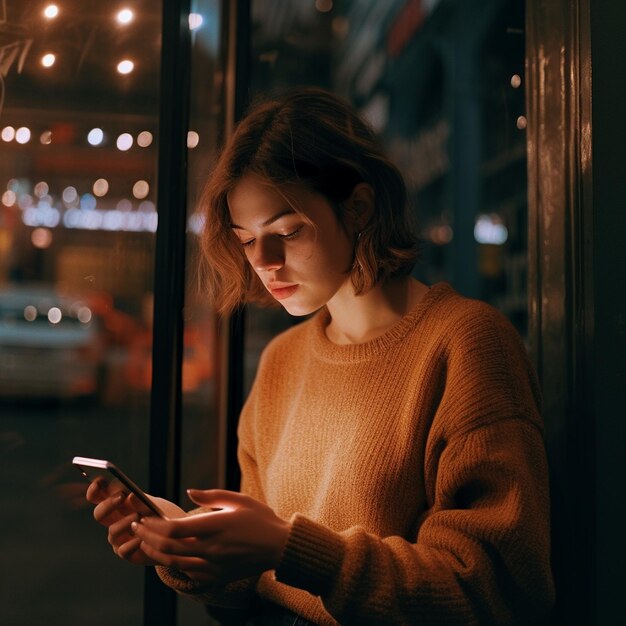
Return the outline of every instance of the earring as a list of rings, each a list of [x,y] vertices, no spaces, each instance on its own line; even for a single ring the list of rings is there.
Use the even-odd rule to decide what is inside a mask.
[[[360,272],[361,273],[363,273],[363,269],[361,264],[356,255],[356,247],[361,238],[363,231],[359,231],[356,236],[355,249],[355,256],[353,266],[355,266],[356,270]]]

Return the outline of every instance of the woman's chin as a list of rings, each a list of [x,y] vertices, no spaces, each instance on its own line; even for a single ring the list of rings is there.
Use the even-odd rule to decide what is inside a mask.
[[[318,310],[323,304],[316,306],[309,303],[295,302],[291,302],[287,300],[280,302],[281,306],[291,315],[295,317],[300,317],[308,315]]]

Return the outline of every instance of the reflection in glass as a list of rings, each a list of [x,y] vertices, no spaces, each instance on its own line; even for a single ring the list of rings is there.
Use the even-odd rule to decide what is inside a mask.
[[[187,487],[210,488],[220,487],[220,435],[217,410],[218,348],[214,303],[208,301],[202,286],[202,277],[199,273],[199,236],[202,230],[203,210],[200,201],[202,188],[215,158],[225,130],[224,88],[221,77],[224,63],[220,39],[221,3],[217,0],[199,0],[191,3],[189,22],[192,36],[190,109],[189,130],[187,135],[188,195],[186,248],[187,246],[182,375],[183,409],[182,422],[181,505],[187,509],[195,506],[187,498],[185,491]],[[178,604],[178,623],[182,626],[205,626],[209,619],[201,605],[182,598]]]
[[[147,483],[149,381],[140,375],[152,360],[148,353],[134,370],[131,357],[140,350],[150,329],[156,206],[156,147],[145,140],[140,148],[133,138],[158,129],[160,33],[161,2],[142,0],[131,3],[135,19],[116,21],[115,6],[74,0],[56,4],[25,0],[0,3],[2,38],[0,42],[0,197],[0,439],[2,507],[0,518],[3,557],[13,570],[0,587],[0,623],[21,626],[43,623],[135,626],[142,622],[143,572],[112,556],[104,530],[95,523],[84,497],[87,483],[69,463],[74,455],[110,458],[143,485]],[[134,62],[131,74],[118,74],[116,64],[126,59]],[[118,136],[131,138],[123,153],[116,146]],[[139,180],[143,182],[137,198],[132,191]]]

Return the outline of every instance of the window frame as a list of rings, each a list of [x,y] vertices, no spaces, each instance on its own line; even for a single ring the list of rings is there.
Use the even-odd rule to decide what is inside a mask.
[[[156,235],[154,267],[154,315],[152,356],[153,362],[150,402],[149,491],[175,502],[179,499],[182,456],[181,443],[182,421],[182,370],[186,257],[187,189],[187,134],[189,123],[191,59],[191,38],[188,19],[191,8],[191,0],[162,0],[162,37],[160,83],[158,180],[157,196],[159,219]],[[236,430],[243,399],[243,356],[245,311],[241,310],[220,321],[221,341],[217,356],[221,365],[217,400],[221,437],[219,444],[221,455],[220,481],[225,488],[238,490],[240,476],[236,456]],[[227,137],[232,131],[236,120],[240,118],[246,106],[250,45],[250,0],[222,0],[220,33],[221,55],[225,79],[224,100]],[[177,623],[177,597],[175,592],[162,584],[153,568],[145,568],[143,618],[145,626],[171,626]]]

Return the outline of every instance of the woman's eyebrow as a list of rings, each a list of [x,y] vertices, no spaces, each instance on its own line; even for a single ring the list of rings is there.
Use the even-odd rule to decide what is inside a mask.
[[[281,218],[287,215],[295,214],[296,212],[294,209],[290,208],[281,211],[268,219],[262,223],[262,227],[266,227],[270,225]],[[245,228],[241,226],[231,223],[230,228],[236,229],[245,230]]]

